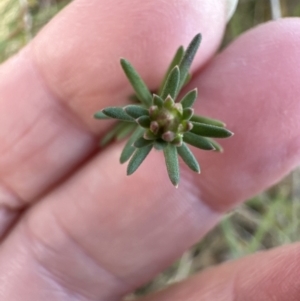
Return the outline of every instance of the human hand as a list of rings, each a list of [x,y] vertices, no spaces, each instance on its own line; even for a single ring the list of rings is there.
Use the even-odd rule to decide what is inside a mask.
[[[157,1],[76,0],[47,26],[21,53],[2,65],[0,72],[0,197],[1,210],[0,225],[2,240],[0,254],[0,299],[8,301],[85,300],[120,300],[122,296],[151,279],[212,228],[227,210],[277,181],[298,164],[300,155],[299,84],[299,19],[282,20],[263,25],[243,35],[224,51],[209,62],[220,42],[226,21],[225,1]],[[178,44],[186,45],[197,32],[202,32],[203,40],[193,66],[194,76],[188,88],[198,87],[199,93],[196,109],[199,113],[224,120],[236,136],[222,143],[225,150],[224,155],[195,150],[203,174],[196,176],[182,167],[182,178],[178,190],[169,183],[161,153],[153,152],[133,176],[126,177],[125,167],[118,164],[122,144],[115,144],[98,152],[98,141],[110,125],[92,119],[94,112],[108,105],[121,104],[132,91],[119,65],[119,56],[127,57],[153,89],[157,86]],[[205,271],[189,280],[145,299],[158,301],[169,300],[298,300],[300,292],[299,277],[299,244],[261,253]]]

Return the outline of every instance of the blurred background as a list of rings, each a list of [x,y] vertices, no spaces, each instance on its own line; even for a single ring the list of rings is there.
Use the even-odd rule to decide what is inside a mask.
[[[300,240],[300,169],[293,172],[274,187],[241,205],[232,212],[225,216],[221,223],[200,242],[188,251],[174,264],[150,283],[139,289],[135,294],[128,297],[128,299],[133,299],[137,296],[159,289],[174,282],[179,281],[204,268],[231,259],[235,259],[257,251],[271,248]],[[0,0],[0,63],[15,53],[33,38],[40,29],[71,0]],[[225,47],[229,43],[239,35],[250,28],[272,19],[289,16],[300,16],[300,0],[240,0],[236,11],[228,25],[221,48]]]

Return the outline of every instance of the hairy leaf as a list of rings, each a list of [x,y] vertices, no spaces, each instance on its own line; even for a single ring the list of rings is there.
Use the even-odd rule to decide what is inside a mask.
[[[193,115],[191,119],[191,121],[195,122],[208,124],[213,125],[220,127],[224,127],[227,125],[221,121],[214,119],[198,115]]]
[[[189,108],[185,108],[183,111],[182,117],[184,118],[182,119],[188,120],[193,116],[194,110],[195,109]]]
[[[109,131],[108,131],[106,135],[101,139],[100,144],[103,147],[109,143],[117,136],[119,131],[121,131],[124,125],[124,123],[123,122],[119,122]]]
[[[154,143],[153,142],[152,140],[147,140],[142,137],[141,137],[137,139],[134,144],[134,147],[139,148],[141,148]]]
[[[120,157],[120,163],[122,164],[129,160],[136,148],[133,145],[133,144],[136,140],[137,139],[143,135],[144,131],[144,129],[137,127],[125,145]]]
[[[137,126],[138,125],[131,123],[126,123],[128,122],[124,123],[123,124],[122,128],[118,131],[116,136],[116,140],[121,140],[128,136],[131,132],[132,133]]]
[[[208,150],[213,150],[215,149],[211,143],[210,142],[210,141],[205,138],[189,132],[186,132],[183,137],[183,141],[196,147],[201,149]]]
[[[216,152],[223,152],[223,149],[221,145],[214,140],[209,138],[205,138],[214,146]]]
[[[178,147],[177,146],[177,151],[180,156],[190,169],[198,173],[200,173],[200,167],[195,157],[191,151],[185,143],[182,144],[182,146]]]
[[[137,120],[138,123],[141,127],[148,128],[150,127],[151,120],[150,119],[148,116],[141,116],[143,117],[139,117]]]
[[[184,50],[183,46],[180,46],[177,50],[173,59],[170,65],[169,66],[164,78],[162,82],[158,91],[159,96],[160,95],[162,91],[169,74],[171,71],[175,66],[180,64],[180,60],[181,61],[184,54]]]
[[[167,79],[161,94],[162,99],[167,99],[165,98],[169,95],[174,99],[178,92],[179,82],[180,78],[180,74],[179,67],[177,66],[175,66],[170,73]]]
[[[159,96],[155,94],[153,96],[153,105],[157,106],[158,107],[162,107],[163,105],[164,100]]]
[[[116,119],[124,121],[135,122],[135,120],[131,117],[127,115],[125,111],[124,111],[122,107],[109,107],[102,110],[102,111],[105,115],[110,117]]]
[[[152,96],[148,88],[140,76],[134,68],[127,60],[123,59],[121,59],[121,65],[136,94],[137,98],[144,104],[147,106],[147,107],[151,105],[152,100]]]
[[[179,90],[181,89],[184,84],[189,73],[189,69],[191,65],[197,51],[199,47],[201,40],[201,34],[197,34],[193,39],[187,48],[183,57],[181,61],[179,66],[180,70],[180,77]]]
[[[193,126],[193,127],[191,130],[192,133],[206,137],[222,138],[226,138],[232,136],[233,134],[232,132],[227,129],[222,127],[218,127],[213,125],[210,125],[202,123],[192,122]]]
[[[130,175],[134,173],[138,168],[150,152],[153,146],[153,144],[152,144],[145,146],[146,147],[136,149],[136,150],[130,160],[127,169],[127,175]]]
[[[172,183],[175,187],[178,187],[178,185],[180,177],[179,167],[178,160],[177,149],[175,145],[169,144],[168,145],[168,146],[163,149],[164,153],[165,160],[168,174],[170,179]]]
[[[94,114],[94,118],[99,119],[109,119],[110,117],[106,115],[101,111],[103,110],[99,111]]]
[[[193,89],[195,90],[192,90],[185,95],[180,102],[182,105],[183,109],[187,108],[192,107],[194,103],[197,98],[197,89]]]
[[[149,111],[146,109],[138,105],[129,105],[124,108],[124,109],[127,114],[131,117],[135,119],[136,119],[142,116],[149,116]]]

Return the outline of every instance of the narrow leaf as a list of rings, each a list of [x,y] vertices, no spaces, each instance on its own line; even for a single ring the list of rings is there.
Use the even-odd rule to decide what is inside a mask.
[[[148,128],[150,127],[151,119],[147,116],[144,116],[140,117],[136,120],[141,127]]]
[[[102,111],[105,115],[110,117],[116,119],[124,121],[135,122],[135,120],[131,117],[126,114],[122,107],[109,107],[102,110]]]
[[[231,132],[223,127],[219,127],[202,123],[192,122],[193,126],[193,127],[191,130],[192,133],[206,137],[222,138],[226,138],[231,136],[234,134]]]
[[[178,186],[179,181],[180,177],[179,169],[178,158],[177,149],[175,145],[169,144],[168,146],[164,148],[164,154],[167,170],[169,177],[173,185],[177,188]]]
[[[166,141],[160,140],[154,140],[154,148],[157,150],[163,150],[166,146],[167,148],[168,143]]]
[[[153,96],[153,105],[159,107],[160,109],[163,105],[164,100],[159,96],[155,94]]]
[[[123,59],[121,59],[121,65],[136,94],[137,98],[144,104],[147,106],[147,107],[151,105],[152,100],[152,96],[148,88],[140,76],[134,68],[127,60]]]
[[[127,114],[131,117],[135,119],[145,115],[148,116],[149,116],[149,114],[148,110],[138,105],[129,105],[124,108],[124,109]]]
[[[180,64],[180,60],[181,61],[184,54],[184,50],[183,46],[180,46],[177,50],[173,59],[169,66],[164,78],[159,89],[159,90],[158,94],[160,95],[162,91],[169,74],[171,71],[175,66]]]
[[[153,144],[153,140],[151,141],[152,140],[147,140],[142,137],[141,137],[137,139],[134,144],[134,147],[139,148],[141,148],[151,144]]]
[[[161,95],[162,99],[167,99],[165,98],[169,95],[174,99],[178,92],[179,82],[180,78],[180,74],[179,67],[177,66],[175,66],[169,74],[163,89]]]
[[[186,132],[183,137],[183,141],[196,147],[201,149],[208,150],[213,150],[215,149],[211,143],[210,142],[210,141],[205,138],[189,132]]]
[[[137,149],[134,153],[132,157],[129,162],[127,169],[127,175],[130,175],[135,172],[150,152],[153,146],[152,144],[141,148]]]
[[[198,115],[193,115],[191,119],[191,121],[195,122],[208,124],[217,126],[221,127],[225,127],[226,126],[223,122],[216,119],[214,119]]]
[[[192,117],[194,113],[194,109],[190,108],[186,108],[183,110],[182,117],[184,120],[188,120]]]
[[[99,119],[109,119],[110,117],[106,115],[101,111],[99,111],[94,114],[94,118]]]
[[[185,79],[183,86],[187,85],[190,81],[192,77],[192,76],[189,72],[189,75],[188,73]]]
[[[182,105],[183,109],[187,108],[192,107],[194,103],[197,98],[197,89],[195,89],[189,92],[184,96],[180,102]]]
[[[201,40],[201,34],[197,34],[193,39],[187,48],[183,57],[181,61],[179,66],[180,68],[180,77],[179,90],[181,89],[185,82],[187,78],[189,73],[189,69],[191,65],[197,51],[199,47]]]
[[[115,138],[119,131],[123,129],[124,124],[123,122],[119,122],[101,139],[100,144],[103,147],[109,143]]]
[[[130,123],[123,123],[123,125],[122,129],[119,130],[116,136],[116,140],[118,140],[118,141],[123,139],[129,135],[131,133],[132,133],[137,126],[136,124]]]
[[[209,138],[205,138],[214,146],[216,152],[221,152],[222,154],[223,150],[223,149],[221,145],[214,140]]]
[[[122,164],[129,160],[136,148],[133,145],[133,144],[136,140],[137,139],[143,135],[144,131],[144,129],[137,127],[125,145],[124,149],[122,151],[120,158],[120,163]]]
[[[180,156],[190,169],[198,173],[200,173],[200,167],[195,157],[191,151],[185,143],[182,144],[182,146],[178,147],[177,146],[177,151]]]

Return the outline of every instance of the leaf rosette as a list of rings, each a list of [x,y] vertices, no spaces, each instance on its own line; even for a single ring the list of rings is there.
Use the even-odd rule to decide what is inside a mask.
[[[197,98],[197,89],[191,90],[178,101],[178,96],[181,90],[191,78],[189,70],[201,41],[201,35],[197,33],[185,51],[181,45],[178,49],[157,92],[152,94],[141,77],[131,64],[126,59],[121,59],[121,65],[135,92],[132,98],[135,103],[122,107],[108,107],[96,113],[94,117],[98,119],[117,119],[118,123],[102,138],[101,145],[103,146],[115,139],[119,140],[130,136],[121,154],[120,162],[124,163],[129,160],[127,174],[130,175],[135,172],[153,148],[163,151],[169,177],[173,185],[177,187],[180,179],[178,157],[179,155],[191,170],[200,173],[200,167],[195,157],[187,145],[188,144],[201,149],[223,152],[222,147],[211,138],[226,138],[232,136],[232,132],[225,128],[225,124],[218,120],[194,114],[193,105]]]

